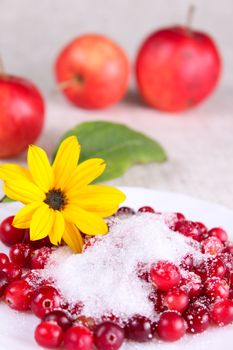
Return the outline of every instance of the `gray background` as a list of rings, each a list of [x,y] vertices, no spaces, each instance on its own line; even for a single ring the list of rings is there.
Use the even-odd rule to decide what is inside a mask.
[[[233,39],[233,0],[202,0],[192,1],[197,7],[193,26],[211,34],[218,43],[224,62],[224,71],[218,89],[210,98],[198,107],[185,113],[175,114],[162,113],[141,104],[137,98],[130,96],[120,103],[109,109],[98,111],[86,111],[73,106],[55,90],[52,68],[55,57],[64,44],[77,35],[86,32],[96,32],[103,33],[111,37],[124,47],[132,60],[142,39],[153,30],[161,27],[178,23],[184,24],[190,1],[182,0],[53,0],[0,0],[0,52],[4,60],[7,71],[32,79],[44,92],[47,100],[46,125],[38,143],[51,155],[59,138],[66,130],[81,122],[101,119],[124,123],[143,132],[159,141],[167,151],[169,161],[163,164],[138,165],[131,168],[124,176],[110,182],[115,185],[140,186],[184,193],[224,204],[233,208]],[[24,154],[10,161],[25,164],[26,155]]]
[[[97,32],[106,34],[123,46],[132,60],[143,38],[152,31],[162,26],[180,23],[185,23],[188,5],[192,4],[196,5],[196,11],[193,26],[211,33],[218,43],[225,62],[225,69],[222,83],[228,85],[233,82],[233,26],[232,22],[233,16],[233,0],[192,0],[192,2],[185,0],[37,0],[0,0],[0,52],[5,63],[6,69],[10,72],[17,73],[32,79],[47,93],[53,86],[52,65],[57,54],[64,44],[80,33],[87,32]]]

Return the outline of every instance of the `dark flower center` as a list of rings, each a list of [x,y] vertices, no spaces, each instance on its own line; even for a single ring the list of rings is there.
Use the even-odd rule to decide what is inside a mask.
[[[46,193],[46,197],[44,201],[49,207],[55,210],[60,210],[64,209],[66,202],[66,198],[63,192],[59,189],[53,189]]]

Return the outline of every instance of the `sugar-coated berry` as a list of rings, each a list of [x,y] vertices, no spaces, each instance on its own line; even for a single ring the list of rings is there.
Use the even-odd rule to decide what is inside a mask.
[[[138,212],[143,213],[155,213],[155,211],[152,207],[148,206],[144,206],[140,208],[139,207]]]
[[[160,313],[166,310],[167,310],[167,308],[164,304],[164,292],[162,292],[159,290],[155,288],[149,295],[148,298],[154,305],[154,311],[155,309],[156,313]]]
[[[189,298],[187,293],[176,287],[168,291],[164,297],[164,305],[170,310],[174,310],[182,313],[187,307],[189,302]]]
[[[25,234],[25,229],[20,229],[16,228],[12,225],[13,219],[14,221],[14,216],[10,216],[3,220],[0,226],[0,240],[6,245],[10,247],[11,246],[17,243],[19,243],[23,242]]]
[[[228,236],[227,232],[223,229],[219,227],[215,228],[212,228],[212,229],[208,231],[208,236],[212,236],[217,237],[220,241],[224,243],[225,242],[228,240]]]
[[[223,300],[211,306],[210,314],[212,322],[218,326],[224,326],[229,324],[233,322],[233,301],[228,299],[227,300]]]
[[[9,255],[12,262],[17,264],[22,267],[27,267],[29,264],[31,256],[32,250],[31,246],[29,244],[23,243],[17,243],[10,248]]]
[[[6,288],[8,285],[9,281],[8,277],[6,273],[0,270],[0,297],[2,297],[4,293]]]
[[[218,277],[211,277],[206,280],[204,287],[205,294],[213,300],[213,301],[219,298],[220,299],[227,299],[229,295],[229,289],[230,289],[228,284],[225,280]]]
[[[181,284],[180,288],[186,292],[190,298],[193,297],[199,296],[202,290],[202,281],[200,276],[193,272],[189,272],[188,275],[182,278]]]
[[[3,253],[0,253],[0,270],[3,266],[4,265],[6,264],[9,263],[9,259],[7,255]]]
[[[128,321],[125,327],[125,332],[126,338],[134,341],[141,342],[146,342],[152,339],[153,333],[151,320],[141,315],[135,315],[135,316],[128,320]]]
[[[176,341],[183,337],[186,331],[185,321],[184,321],[183,317],[176,312],[172,311],[168,311],[166,312],[165,312],[161,315],[157,325],[157,332],[159,336],[162,340],[172,342],[172,341]]]
[[[13,281],[21,279],[22,273],[22,268],[17,264],[10,262],[2,266],[1,270],[5,272],[7,275],[10,281]]]
[[[209,326],[210,322],[209,312],[207,308],[207,307],[204,306],[198,303],[194,303],[189,305],[188,309],[185,311],[183,315],[185,320],[187,324],[187,332],[192,334],[201,333],[205,331]]]
[[[59,325],[53,322],[48,322],[42,321],[37,327],[34,335],[35,339],[38,344],[39,345],[45,348],[49,348],[49,349],[61,347],[60,346],[63,340],[63,331]]]
[[[49,322],[54,322],[58,324],[62,329],[64,331],[65,331],[72,326],[72,322],[69,317],[64,311],[60,310],[55,310],[46,314],[44,318],[44,321]]]
[[[161,260],[156,263],[152,265],[150,272],[150,277],[154,285],[159,289],[163,291],[167,291],[172,288],[178,285],[181,279],[180,271],[179,270],[177,266],[170,262],[162,260]]]
[[[105,321],[105,322],[100,323],[96,328],[94,332],[94,343],[98,350],[116,350],[120,348],[124,340],[124,330],[118,325],[114,323],[109,321]]]
[[[93,342],[93,336],[90,330],[87,328],[83,326],[77,326],[79,325],[69,328],[66,332],[64,338],[64,344],[65,350],[89,350],[92,348]]]
[[[198,222],[197,224],[194,222],[186,220],[182,220],[184,221],[179,221],[176,223],[175,230],[188,237],[190,237],[194,239],[194,240],[201,241],[202,229]]]
[[[222,243],[217,237],[212,236],[205,239],[201,242],[202,252],[205,254],[209,254],[215,256],[221,253],[224,247]]]
[[[14,281],[10,283],[7,287],[5,291],[5,296],[4,298],[6,303],[13,309],[19,311],[25,311],[30,310],[31,301],[33,292],[33,289],[26,281],[22,280],[17,280],[19,281]]]
[[[60,307],[60,297],[58,292],[54,287],[50,286],[42,286],[35,291],[32,298],[31,309],[34,314],[38,317],[40,318],[44,318],[46,314]]]
[[[31,254],[30,267],[32,269],[44,269],[45,266],[48,261],[50,256],[52,252],[52,249],[48,247],[43,247],[36,250]]]

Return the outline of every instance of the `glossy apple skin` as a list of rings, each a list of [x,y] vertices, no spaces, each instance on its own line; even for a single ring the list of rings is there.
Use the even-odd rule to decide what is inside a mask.
[[[0,75],[0,158],[7,158],[16,156],[27,149],[28,145],[34,143],[40,134],[43,126],[45,110],[43,98],[37,88],[30,82],[22,78],[8,75]]]
[[[136,76],[139,91],[146,103],[159,110],[173,112],[186,110],[196,105],[205,99],[214,89],[218,81],[221,71],[221,59],[217,48],[213,40],[207,35],[201,32],[191,31],[184,27],[173,27],[157,31],[147,38],[139,51],[136,62]]]
[[[63,93],[71,102],[80,107],[88,109],[101,109],[113,105],[123,98],[128,87],[130,68],[129,62],[127,57],[123,50],[115,43],[111,40],[101,35],[90,34],[81,36],[75,39],[64,48],[59,55],[55,63],[55,74],[58,83],[69,82],[66,88],[62,89]]]

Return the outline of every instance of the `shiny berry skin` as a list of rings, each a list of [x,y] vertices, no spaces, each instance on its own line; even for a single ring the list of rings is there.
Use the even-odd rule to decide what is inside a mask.
[[[60,310],[54,310],[54,311],[47,313],[44,318],[44,321],[49,322],[54,322],[58,324],[62,329],[64,331],[65,331],[72,326],[72,322],[64,311]]]
[[[216,255],[222,252],[222,251],[224,247],[221,241],[216,237],[212,236],[207,238],[201,242],[202,252],[205,254]]]
[[[135,214],[135,212],[132,208],[128,207],[120,207],[116,213],[116,216],[130,216]]]
[[[200,295],[202,288],[202,281],[199,275],[196,274],[192,272],[190,272],[186,277],[182,278],[181,285],[181,290],[185,291],[188,295],[190,297],[195,297],[199,295]]]
[[[14,216],[11,216],[2,221],[2,222],[0,226],[0,240],[6,245],[10,247],[11,246],[17,243],[19,243],[23,242],[25,234],[25,229],[19,229],[12,226],[12,221],[13,223]]]
[[[126,338],[134,341],[141,342],[146,342],[152,339],[153,333],[152,324],[150,320],[150,319],[140,315],[136,315],[130,319],[129,320],[125,327],[125,334]]]
[[[51,322],[46,322],[44,321],[39,324],[36,328],[34,336],[37,343],[41,346],[45,348],[49,348],[49,349],[61,347],[60,346],[63,340],[63,331],[59,325],[55,323]]]
[[[10,262],[11,263],[7,263],[0,269],[6,273],[10,281],[20,280],[19,279],[21,278],[22,274],[22,268],[17,264]]]
[[[152,265],[150,272],[150,276],[153,283],[156,287],[162,291],[168,291],[169,289],[178,285],[180,281],[181,277],[178,267],[172,263],[167,261],[161,260],[156,263]]]
[[[35,250],[31,255],[30,268],[33,269],[44,269],[45,266],[48,261],[50,254],[51,256],[52,250],[52,249],[48,247],[42,247],[42,248]]]
[[[88,328],[81,326],[73,326],[66,331],[64,338],[64,346],[66,350],[89,350],[92,348],[93,342],[93,336],[91,332]]]
[[[199,225],[194,222],[186,220],[182,220],[184,221],[179,221],[176,223],[175,230],[182,234],[186,236],[195,239],[193,240],[201,241],[201,236],[202,232],[200,227],[199,226]]]
[[[109,321],[105,321],[107,322],[100,323],[96,328],[94,332],[94,343],[98,350],[116,350],[120,348],[124,340],[124,331],[121,327],[114,323]]]
[[[187,293],[186,292],[181,290],[178,288],[174,288],[170,290],[169,290],[165,296],[164,297],[164,305],[170,310],[172,310],[177,311],[182,313],[187,307],[189,302],[189,298]]]
[[[227,299],[229,295],[229,286],[225,280],[221,279],[218,277],[213,277],[207,279],[204,286],[205,294],[213,300],[213,301],[219,298],[222,299]]]
[[[197,303],[192,303],[184,313],[183,316],[187,324],[187,332],[192,334],[201,333],[205,331],[209,326],[210,322],[210,318],[208,309],[205,307]]]
[[[229,324],[233,322],[233,301],[228,299],[219,302],[213,305],[210,311],[210,314],[212,322],[218,326],[224,326]]]
[[[55,288],[51,286],[42,286],[35,291],[32,298],[31,309],[34,314],[38,317],[40,318],[44,318],[46,314],[52,311],[53,311],[60,306],[60,298],[59,294]]]
[[[26,281],[22,280],[17,280],[19,281],[14,281],[10,283],[7,287],[5,291],[5,296],[4,298],[6,303],[13,309],[19,311],[25,311],[30,310],[31,301],[33,292],[33,289]]]
[[[199,230],[202,235],[202,237],[206,234],[208,230],[206,226],[201,222],[195,222],[195,225],[198,230]]]
[[[208,231],[208,236],[210,236],[217,237],[220,241],[224,243],[225,242],[228,240],[228,235],[226,231],[221,228],[217,227],[219,228],[212,228],[212,229]]]
[[[178,314],[177,312],[169,311],[165,312],[161,315],[157,325],[157,332],[159,336],[162,340],[172,342],[172,341],[176,341],[183,337],[186,331],[185,323],[183,317]]]
[[[169,228],[174,231],[176,227],[177,222],[182,221],[186,220],[185,219],[185,216],[181,213],[174,213],[170,215],[169,216],[165,221]]]
[[[138,209],[139,214],[140,213],[155,213],[155,211],[152,207],[148,206],[145,206]]]
[[[204,281],[209,277],[218,277],[222,278],[225,274],[227,269],[226,270],[226,265],[223,260],[218,256],[217,256],[213,258],[208,258],[207,260],[203,262],[198,266],[196,266],[195,271],[202,279]]]
[[[2,266],[10,262],[8,256],[6,254],[2,253],[0,253],[0,270]]]
[[[32,251],[32,249],[29,244],[21,243],[19,243],[14,245],[10,248],[9,255],[12,262],[17,264],[22,267],[27,267],[29,264]]]
[[[231,243],[229,243],[224,247],[223,252],[223,253],[227,253],[233,255],[233,244]]]
[[[0,270],[0,297],[2,297],[6,288],[8,285],[9,281],[8,277],[6,273]]]

